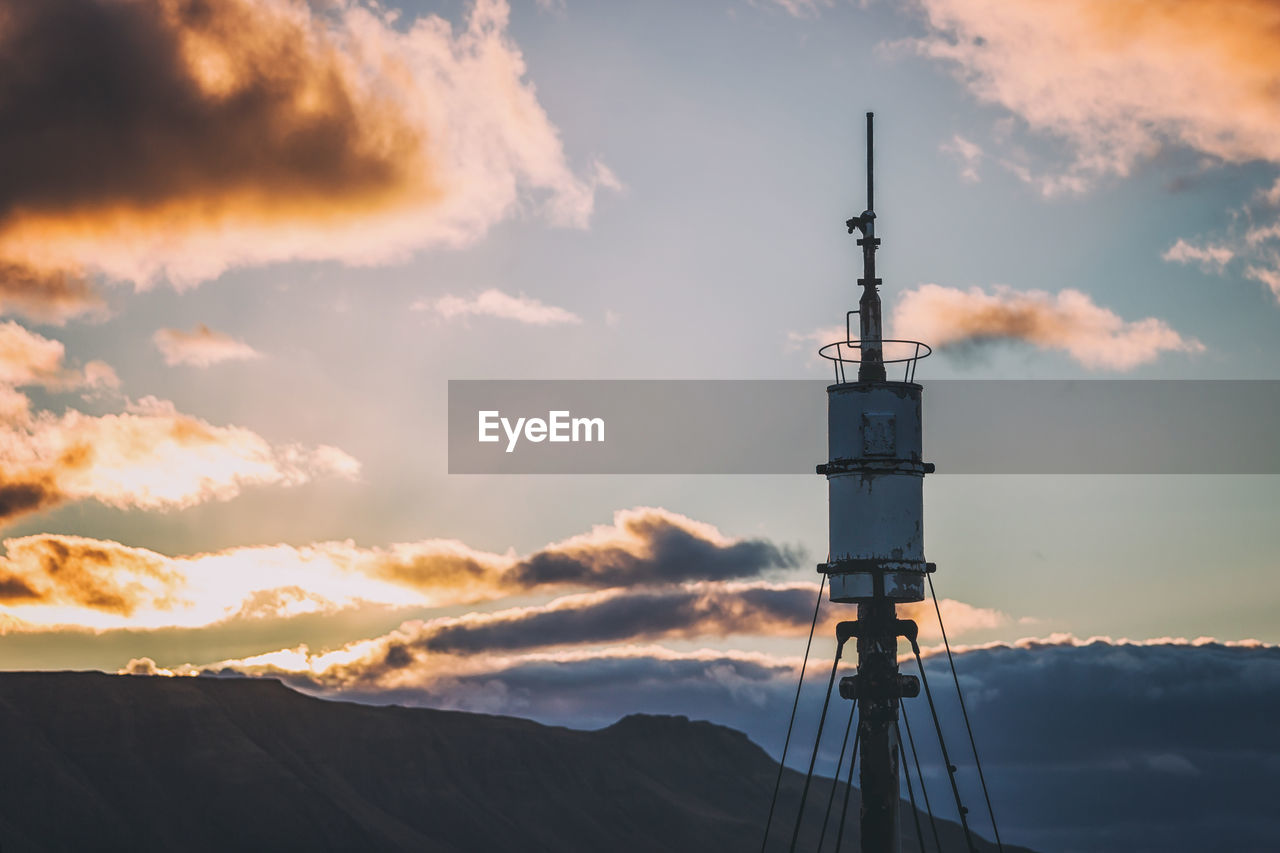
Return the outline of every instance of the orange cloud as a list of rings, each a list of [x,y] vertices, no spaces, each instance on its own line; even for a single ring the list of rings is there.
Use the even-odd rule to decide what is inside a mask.
[[[406,687],[448,690],[455,678],[479,678],[531,663],[550,662],[567,663],[639,655],[681,660],[686,654],[646,643],[719,638],[742,635],[803,638],[808,632],[818,585],[809,582],[788,584],[704,582],[654,590],[616,589],[562,597],[542,605],[403,623],[398,629],[380,637],[356,641],[329,651],[313,651],[305,645],[202,666],[187,664],[172,670],[178,675],[207,671],[281,677],[325,690],[389,690]],[[1006,614],[944,598],[939,603],[951,638],[1009,624]],[[922,641],[941,638],[931,600],[900,608],[901,616],[917,620]],[[854,616],[827,606],[818,636],[830,642],[836,621]],[[799,659],[752,655],[755,660],[788,671]],[[735,653],[703,650],[694,657]]]
[[[187,365],[203,367],[227,361],[258,359],[262,355],[247,344],[228,335],[213,330],[204,324],[198,324],[190,331],[167,328],[158,330],[153,336],[153,340],[168,366]]]
[[[182,577],[168,567],[165,560],[150,552],[109,543],[104,547],[95,540],[68,536],[10,539],[4,543],[7,553],[0,561],[0,604],[38,602],[44,605],[65,605],[129,617],[142,606],[169,608],[174,602],[173,596],[182,584]]]
[[[93,361],[79,371],[64,364],[65,348],[61,342],[41,336],[11,321],[0,321],[0,387],[40,386],[53,390],[64,390],[89,386],[114,387],[119,384],[113,370],[103,362]]]
[[[182,286],[208,279],[233,266],[299,259],[376,264],[427,246],[466,244],[510,213],[522,197],[534,195],[555,224],[582,226],[592,212],[595,186],[617,183],[602,165],[583,178],[568,167],[556,129],[538,102],[518,49],[507,34],[508,10],[503,0],[477,0],[460,30],[435,15],[406,22],[372,2],[312,4],[298,0],[51,0],[34,4],[8,4],[0,34],[0,64],[24,69],[5,78],[6,131],[0,131],[0,306],[60,318],[89,308],[77,269],[145,286],[162,277]]]
[[[177,411],[172,404],[147,396],[121,413],[93,416],[69,409],[60,415],[42,412],[0,424],[0,462],[6,474],[0,492],[12,497],[7,505],[0,505],[0,521],[6,521],[19,514],[63,502],[91,499],[119,508],[166,509],[187,507],[210,500],[228,500],[250,485],[296,485],[318,475],[354,476],[360,465],[336,447],[274,446],[252,431],[238,426],[217,426]]]
[[[206,500],[228,500],[249,484],[299,484],[318,474],[355,475],[360,465],[335,447],[274,446],[248,428],[216,425],[177,411],[172,404],[149,396],[126,406],[124,413],[93,416],[69,408],[60,413],[32,410],[31,401],[19,388],[35,386],[56,392],[73,390],[110,391],[120,384],[110,365],[93,360],[80,369],[66,363],[64,346],[10,321],[0,321],[0,524],[21,515],[76,500],[94,499],[112,506],[157,509],[187,507]]]
[[[80,272],[64,269],[39,271],[25,265],[10,262],[0,259],[0,315],[21,315],[41,323],[61,325],[71,318],[101,316],[106,312],[106,303]]]
[[[1083,188],[1088,177],[1109,173],[1126,175],[1136,162],[1167,144],[1184,146],[1230,163],[1261,159],[1280,163],[1280,116],[1275,95],[1280,86],[1280,8],[1271,0],[1241,0],[1227,4],[1210,0],[1148,0],[1119,3],[1109,0],[1062,0],[1010,3],[999,0],[920,0],[934,34],[914,43],[921,53],[951,63],[959,76],[980,99],[1002,105],[1025,120],[1030,128],[1070,140],[1077,152],[1069,174],[1041,182],[1046,193]]]
[[[234,619],[269,619],[374,606],[391,607],[437,607],[491,601],[538,591],[568,589],[662,589],[671,585],[756,576],[771,569],[794,567],[797,556],[766,541],[727,538],[714,528],[659,508],[641,508],[616,512],[613,523],[523,556],[483,552],[452,540],[426,540],[365,549],[350,541],[316,543],[302,547],[282,545],[247,546],[200,554],[171,557],[105,540],[73,540],[81,550],[63,548],[69,540],[52,533],[7,540],[8,558],[0,558],[0,566],[16,586],[6,606],[12,616],[21,617],[29,630],[75,626],[97,630],[116,628],[202,627]],[[51,575],[83,574],[86,570],[34,557],[56,551],[73,563],[87,546],[114,558],[90,567],[95,574],[138,562],[160,566],[185,590],[182,599],[156,600],[128,611],[77,610],[67,601],[23,593],[23,589],[45,589]]]
[[[988,292],[976,287],[966,290],[925,283],[901,295],[893,314],[896,336],[923,340],[935,346],[952,346],[994,340],[1013,340],[1027,342],[1039,348],[1061,350],[1089,369],[1127,370],[1153,361],[1163,352],[1203,352],[1205,346],[1193,338],[1185,338],[1156,317],[1127,322],[1108,309],[1095,304],[1087,294],[1069,288],[1055,295],[1042,291],[1017,291],[1000,285]]]

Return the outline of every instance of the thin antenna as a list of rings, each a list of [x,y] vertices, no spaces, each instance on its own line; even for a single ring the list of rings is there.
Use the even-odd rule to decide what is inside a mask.
[[[883,335],[881,313],[881,302],[878,292],[880,281],[875,272],[875,253],[880,241],[875,235],[875,214],[873,210],[874,191],[873,112],[867,112],[867,209],[860,215],[846,221],[849,233],[859,230],[862,235],[858,242],[863,248],[864,274],[858,283],[864,288],[858,308],[860,339],[857,345],[859,352],[859,364],[858,379],[860,383],[885,381],[886,375],[883,359]]]
[[[873,175],[874,157],[873,134],[873,123],[874,113],[869,111],[866,115],[867,149],[867,212],[874,211],[873,196],[874,179]]]

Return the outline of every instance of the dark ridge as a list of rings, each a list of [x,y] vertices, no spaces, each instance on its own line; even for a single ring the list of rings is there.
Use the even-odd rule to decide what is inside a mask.
[[[757,851],[777,764],[739,731],[682,717],[630,716],[600,731],[577,731],[510,717],[327,701],[302,695],[273,680],[115,676],[98,673],[0,673],[0,851],[401,851],[636,851]],[[786,850],[802,777],[788,771],[772,850]],[[813,807],[802,837],[812,849],[821,818],[821,807]],[[946,823],[944,844],[963,850],[957,826]],[[824,804],[831,782],[822,780],[815,789]],[[919,850],[909,826],[903,850]],[[858,849],[852,832],[843,849]]]

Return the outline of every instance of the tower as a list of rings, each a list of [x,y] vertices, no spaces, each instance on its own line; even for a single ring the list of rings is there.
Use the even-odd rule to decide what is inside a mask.
[[[858,231],[864,266],[859,307],[846,315],[846,339],[822,347],[820,354],[834,363],[836,382],[828,387],[828,461],[816,469],[827,477],[829,490],[829,558],[817,568],[829,577],[830,601],[857,605],[857,619],[840,623],[838,641],[856,640],[857,674],[840,680],[840,696],[859,702],[858,735],[862,751],[859,778],[862,795],[860,828],[862,853],[897,853],[900,848],[898,719],[900,698],[919,695],[919,679],[898,673],[898,637],[915,638],[916,624],[897,618],[896,605],[924,600],[926,574],[935,568],[925,561],[923,542],[923,477],[934,468],[922,459],[922,387],[914,382],[915,364],[931,351],[924,343],[884,338],[875,254],[881,240],[876,237],[873,188],[873,113],[867,113],[867,209],[846,223],[850,234]],[[858,315],[858,339],[853,339],[852,316]],[[856,379],[845,373],[856,365]]]

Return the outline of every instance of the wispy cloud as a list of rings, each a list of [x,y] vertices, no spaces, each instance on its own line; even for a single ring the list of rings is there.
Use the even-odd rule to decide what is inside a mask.
[[[904,293],[895,308],[893,317],[896,336],[920,339],[938,347],[1003,340],[1022,341],[1038,348],[1064,351],[1077,362],[1090,369],[1127,370],[1151,362],[1164,352],[1198,353],[1206,349],[1199,341],[1183,336],[1155,317],[1128,322],[1109,309],[1095,304],[1087,294],[1069,288],[1056,294],[1036,290],[1020,291],[999,285],[988,291],[975,287],[965,290],[928,283]]]
[[[251,346],[224,333],[212,330],[206,324],[197,324],[191,331],[169,328],[159,329],[153,336],[153,341],[163,356],[165,363],[171,366],[184,365],[204,367],[227,361],[250,360],[260,358],[261,354]]]
[[[948,141],[941,144],[938,150],[952,155],[958,159],[961,169],[960,175],[963,180],[970,182],[977,182],[980,178],[978,167],[984,155],[981,147],[957,133]]]
[[[432,312],[445,319],[476,317],[489,317],[514,321],[530,325],[546,326],[551,325],[580,324],[583,320],[579,316],[563,308],[547,304],[523,294],[511,295],[499,290],[490,288],[470,297],[447,295],[431,300],[418,300],[411,305],[411,310]]]
[[[1280,69],[1272,59],[1280,50],[1276,7],[1268,0],[1252,0],[1226,5],[1209,0],[1117,4],[1108,0],[1068,0],[1056,3],[1006,3],[995,0],[922,0],[921,5],[933,33],[912,43],[918,52],[951,65],[975,96],[1009,109],[1032,129],[1069,141],[1076,154],[1066,173],[1042,185],[1047,193],[1085,189],[1093,178],[1108,174],[1127,175],[1136,163],[1167,144],[1182,146],[1234,164],[1258,159],[1280,162],[1280,115],[1274,107]]]
[[[81,368],[76,368],[66,363],[64,344],[32,332],[12,321],[0,321],[0,390],[8,388],[11,394],[16,387],[37,386],[56,391],[90,387],[116,387],[119,381],[111,367],[100,361],[93,361]],[[26,410],[25,401],[21,409]]]
[[[1161,257],[1166,261],[1185,264],[1190,263],[1197,263],[1207,270],[1222,271],[1235,256],[1235,252],[1227,245],[1194,245],[1183,239],[1178,239]]]
[[[1251,265],[1246,267],[1244,273],[1246,277],[1266,285],[1276,300],[1280,305],[1280,257],[1273,257],[1271,266]]]
[[[599,162],[580,174],[568,165],[557,129],[537,99],[520,51],[508,33],[509,6],[502,0],[476,0],[459,29],[435,15],[408,20],[372,1],[313,5],[285,0],[238,0],[188,6],[155,0],[62,0],[6,6],[0,61],[21,65],[26,73],[10,77],[6,90],[6,131],[0,131],[0,210],[0,309],[56,321],[101,307],[84,275],[148,284],[166,278],[179,285],[208,280],[232,266],[298,259],[329,259],[358,264],[392,261],[424,246],[469,244],[520,206],[536,205],[554,225],[584,226],[592,214],[597,187],[617,187],[616,178]],[[69,90],[115,92],[109,116],[91,99],[66,97]]]
[[[147,397],[128,405],[122,413],[94,416],[70,409],[61,414],[23,412],[0,425],[0,463],[5,471],[0,481],[0,524],[22,514],[68,502],[91,499],[117,508],[165,509],[182,508],[213,500],[229,500],[252,485],[295,485],[322,475],[354,476],[360,465],[344,452],[332,446],[273,445],[251,430],[236,426],[218,426],[179,411],[168,401]]]
[[[831,8],[834,4],[834,0],[747,0],[753,6],[765,6],[779,9],[796,18],[809,18],[816,17],[825,9]]]
[[[1162,256],[1165,261],[1180,263],[1196,263],[1207,273],[1225,276],[1230,265],[1238,268],[1245,279],[1262,283],[1280,306],[1280,179],[1271,187],[1257,190],[1243,206],[1232,211],[1232,220],[1229,226],[1211,237],[1202,237],[1193,242],[1180,238]]]
[[[204,501],[229,499],[251,484],[298,484],[318,475],[354,476],[360,465],[344,452],[332,446],[273,445],[248,428],[216,425],[177,411],[173,404],[153,397],[124,402],[123,412],[94,416],[68,407],[60,412],[36,409],[22,388],[38,387],[54,393],[71,391],[113,395],[118,402],[119,379],[110,365],[93,360],[78,368],[67,361],[63,344],[32,332],[11,321],[0,321],[0,525],[31,512],[87,498],[120,508],[164,509],[187,507]]]
[[[60,325],[73,318],[95,318],[105,316],[106,302],[80,271],[65,269],[36,269],[24,264],[0,260],[0,315],[19,315],[41,323]]]

